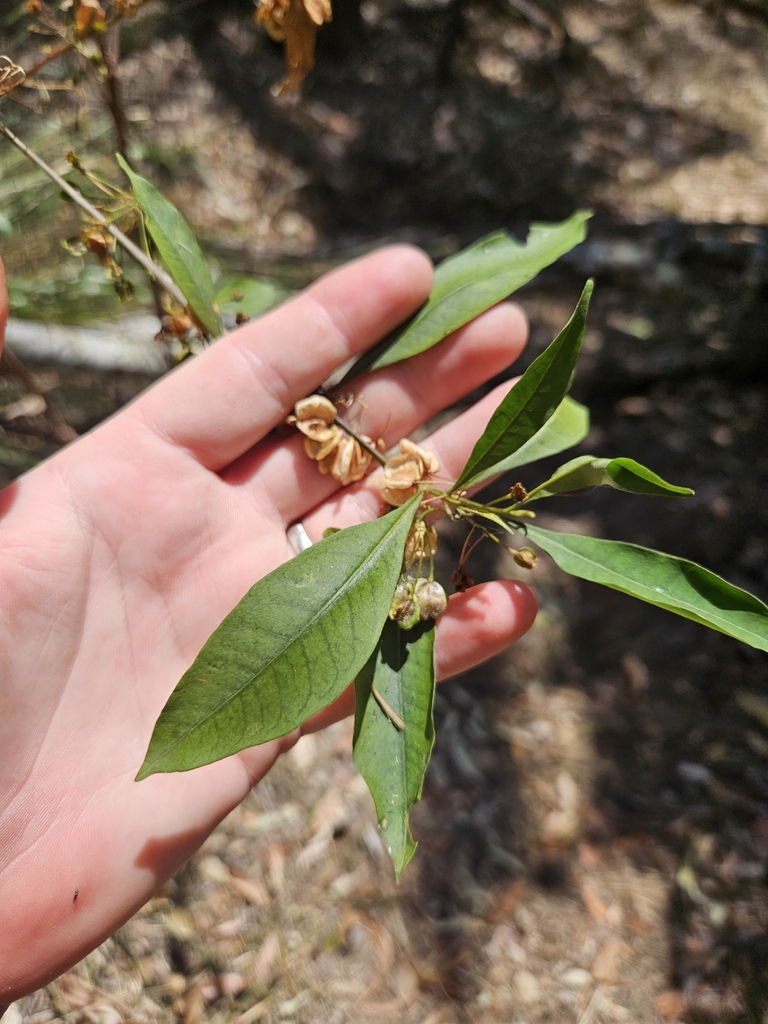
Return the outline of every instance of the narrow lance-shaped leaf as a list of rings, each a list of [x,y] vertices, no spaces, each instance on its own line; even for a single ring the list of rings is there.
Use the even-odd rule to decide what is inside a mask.
[[[180,212],[147,180],[132,170],[118,153],[117,160],[130,181],[135,199],[146,218],[148,229],[168,270],[186,298],[191,310],[213,338],[222,333],[221,319],[216,308],[214,285],[207,263],[192,231]]]
[[[426,303],[410,322],[356,361],[344,379],[343,384],[366,371],[382,368],[425,351],[474,318],[511,294],[585,239],[589,211],[579,211],[560,224],[533,224],[524,244],[504,232],[498,232],[482,239],[441,263],[436,269],[432,291]]]
[[[364,665],[379,638],[401,568],[405,543],[419,502],[419,494],[402,507],[377,520],[340,531],[293,558],[256,583],[211,636],[170,697],[156,724],[138,779],[155,773],[188,770],[288,733],[337,698]]]
[[[645,467],[628,458],[606,459],[588,455],[573,459],[556,470],[552,477],[529,492],[526,500],[530,501],[558,494],[571,492],[588,487],[606,486],[636,494],[673,497],[689,497],[694,493],[691,489],[670,484]]]
[[[570,387],[576,362],[582,341],[593,283],[590,279],[586,285],[572,317],[557,337],[528,368],[522,377],[507,394],[493,414],[486,429],[477,442],[453,490],[458,490],[478,483],[505,470],[509,465],[509,458],[537,434],[560,406]]]
[[[589,431],[590,418],[588,409],[569,397],[565,397],[553,414],[531,438],[513,453],[494,468],[478,474],[464,483],[464,487],[473,487],[498,474],[557,454],[577,444],[585,438]]]
[[[631,544],[549,531],[538,527],[526,526],[527,537],[549,554],[561,569],[575,576],[610,587],[731,636],[761,650],[768,651],[768,606],[754,596],[734,586],[708,570],[688,560]]]
[[[417,848],[409,829],[408,819],[410,808],[419,798],[434,742],[433,705],[435,680],[433,656],[434,622],[419,623],[411,630],[403,630],[393,621],[387,619],[378,645],[356,680],[356,714],[353,752],[355,764],[368,785],[374,800],[381,834],[393,861],[398,879]],[[389,715],[388,709],[406,723],[402,729]]]

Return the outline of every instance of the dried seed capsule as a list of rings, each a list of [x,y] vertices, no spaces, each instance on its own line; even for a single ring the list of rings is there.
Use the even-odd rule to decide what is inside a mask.
[[[389,617],[395,621],[404,629],[411,629],[420,620],[420,610],[418,601],[415,599],[413,591],[414,583],[413,579],[403,574],[397,586],[392,601],[389,613]]]
[[[420,577],[416,582],[414,589],[414,597],[420,607],[420,616],[422,620],[438,618],[447,608],[447,596],[442,586],[436,581]]]
[[[512,551],[515,562],[520,566],[527,569],[533,569],[537,563],[538,555],[529,547],[524,547]]]

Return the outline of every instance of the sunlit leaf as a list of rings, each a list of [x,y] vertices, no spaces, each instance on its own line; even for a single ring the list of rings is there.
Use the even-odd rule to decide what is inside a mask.
[[[498,474],[557,454],[581,442],[588,435],[590,422],[589,409],[567,396],[556,409],[554,413],[532,437],[509,456],[491,468],[480,472],[465,482],[462,486],[471,488]]]
[[[541,271],[584,240],[586,236],[586,223],[591,213],[579,210],[561,224],[532,224],[526,243],[521,243],[505,232],[498,232],[480,240],[461,252],[445,260],[436,268],[432,292],[426,303],[409,323],[359,359],[348,372],[342,384],[366,371],[381,368],[426,351],[456,330],[530,281]]]
[[[649,470],[633,460],[625,458],[609,459],[585,455],[572,460],[557,469],[552,477],[529,492],[528,501],[590,487],[607,486],[636,494],[673,497],[689,497],[694,493],[691,489],[670,484]]]
[[[340,531],[299,554],[259,581],[217,628],[174,690],[155,726],[146,757],[137,779],[156,773],[191,769],[286,734],[338,697],[368,659],[379,638],[402,565],[405,542],[420,498],[417,494],[409,503],[377,520]]]
[[[408,818],[410,809],[420,796],[434,741],[433,708],[435,677],[433,660],[434,622],[420,623],[410,630],[404,630],[389,618],[384,626],[379,643],[356,680],[356,716],[353,749],[355,764],[368,785],[374,799],[381,834],[393,861],[398,879],[417,847],[409,830]],[[405,722],[405,729],[396,724],[397,719]]]
[[[215,290],[208,266],[192,231],[180,212],[147,180],[132,170],[118,153],[117,160],[130,181],[135,199],[147,219],[147,227],[171,276],[184,295],[192,311],[212,337],[217,337],[222,331],[221,319],[216,308]]]
[[[549,554],[561,569],[575,576],[610,587],[724,633],[762,650],[768,651],[768,606],[754,596],[734,586],[708,570],[688,560],[632,544],[550,531],[527,525],[527,537]]]
[[[287,299],[292,293],[281,285],[267,279],[233,276],[217,282],[216,300],[221,312],[234,316],[240,312],[250,318],[257,317]]]
[[[497,474],[510,467],[510,457],[535,437],[560,406],[570,387],[584,332],[588,308],[594,282],[588,281],[572,317],[554,341],[542,352],[508,393],[494,412],[484,432],[480,437],[454,487],[458,490]]]

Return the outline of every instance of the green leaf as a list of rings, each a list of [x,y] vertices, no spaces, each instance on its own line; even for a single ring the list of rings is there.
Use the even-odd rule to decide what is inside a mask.
[[[384,626],[379,643],[356,680],[356,716],[353,749],[355,764],[366,782],[374,799],[381,834],[393,861],[398,879],[417,848],[408,826],[409,811],[421,794],[424,778],[434,743],[433,705],[435,680],[433,655],[434,637],[434,622],[420,623],[407,632],[389,618]],[[405,722],[405,729],[398,727],[373,693],[373,687],[387,707]]]
[[[633,460],[625,458],[611,459],[602,459],[587,455],[573,459],[556,470],[552,477],[529,492],[527,501],[535,500],[557,494],[570,492],[589,487],[606,486],[637,494],[658,496],[689,497],[694,493],[691,489],[670,484],[649,470]]]
[[[147,180],[132,170],[118,153],[117,160],[130,181],[135,199],[147,220],[147,227],[171,276],[186,298],[190,308],[213,338],[222,333],[222,326],[215,302],[215,290],[208,266],[192,231],[180,212]]]
[[[218,282],[216,300],[222,313],[227,313],[234,316],[238,313],[242,313],[249,317],[257,317],[287,299],[292,293],[287,289],[275,282],[265,279],[234,276]]]
[[[538,527],[526,526],[527,537],[551,556],[560,568],[575,576],[610,587],[724,633],[762,650],[768,651],[768,607],[762,601],[691,561],[631,544],[549,531]]]
[[[665,481],[650,470],[629,458],[617,458],[610,461],[605,468],[605,472],[610,479],[610,485],[617,489],[639,494],[658,496],[671,496],[690,497],[695,493],[692,489],[671,484]]]
[[[458,490],[497,474],[509,467],[509,458],[527,442],[531,441],[555,413],[569,390],[584,331],[593,284],[591,280],[586,284],[573,316],[554,341],[532,363],[518,382],[507,394],[493,414],[483,434],[477,442],[453,489]]]
[[[588,409],[569,397],[565,397],[553,414],[533,436],[509,456],[494,467],[478,474],[465,482],[463,486],[471,488],[498,474],[557,454],[577,444],[585,438],[589,431],[590,418]]]
[[[337,698],[366,662],[382,631],[401,568],[405,543],[421,496],[417,495],[406,504],[378,520],[345,529],[302,552],[256,583],[208,640],[195,661],[177,685],[157,721],[138,780],[157,772],[182,771],[206,764],[287,733]]]
[[[411,357],[429,349],[453,332],[530,281],[541,271],[584,240],[590,211],[579,211],[560,224],[532,224],[526,243],[521,243],[505,232],[498,232],[481,239],[466,249],[445,260],[436,268],[432,292],[426,303],[409,323],[355,362],[341,383],[347,382],[365,371],[378,369]]]

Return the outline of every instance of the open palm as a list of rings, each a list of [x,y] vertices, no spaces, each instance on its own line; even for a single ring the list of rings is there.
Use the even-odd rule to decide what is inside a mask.
[[[328,525],[347,526],[380,513],[381,493],[362,484],[342,490],[304,457],[299,438],[270,434],[294,405],[350,356],[368,348],[414,311],[426,299],[432,271],[423,254],[403,246],[386,249],[333,273],[287,305],[234,333],[174,372],[97,430],[0,493],[0,1007],[40,986],[83,956],[125,921],[196,848],[298,736],[299,732],[189,773],[159,775],[134,783],[159,711],[209,635],[255,581],[293,554],[285,529],[300,518],[315,541]],[[524,345],[525,325],[519,310],[503,304],[427,354],[360,381],[350,416],[364,432],[392,443],[510,363]],[[530,626],[536,607],[530,591],[518,584],[493,583],[454,597],[438,628],[437,670],[443,677],[500,651]],[[499,397],[490,396],[424,442],[437,452],[447,476],[457,473]],[[350,709],[349,694],[304,727],[317,728]]]

